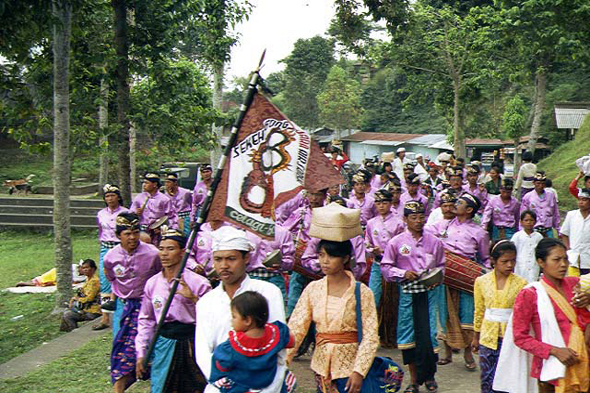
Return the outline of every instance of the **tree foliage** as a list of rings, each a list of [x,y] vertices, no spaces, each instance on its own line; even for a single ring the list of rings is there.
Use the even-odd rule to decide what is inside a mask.
[[[524,133],[527,120],[528,109],[520,95],[514,95],[506,104],[504,112],[502,116],[502,126],[503,130],[508,137],[514,140],[518,140]]]
[[[285,97],[284,109],[289,117],[301,127],[315,128],[320,124],[319,117],[319,111],[317,103],[317,96],[322,89],[330,69],[335,62],[333,41],[319,36],[308,39],[300,39],[295,42],[293,50],[289,56],[283,60],[286,66],[284,72],[284,88],[281,94]]]
[[[335,64],[330,70],[326,80],[324,88],[317,96],[318,107],[320,112],[320,120],[324,126],[338,130],[355,129],[359,128],[363,110],[360,103],[360,83],[349,76],[344,69]]]
[[[149,136],[151,141],[159,146],[173,151],[195,145],[209,146],[213,138],[209,126],[218,116],[217,112],[211,107],[211,92],[208,81],[201,69],[191,61],[185,59],[177,61],[161,60],[152,66],[150,76],[142,79],[132,87],[132,110],[130,116],[133,122],[142,133]]]

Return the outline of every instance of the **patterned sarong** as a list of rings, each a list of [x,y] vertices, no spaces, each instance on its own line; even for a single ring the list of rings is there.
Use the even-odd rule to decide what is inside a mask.
[[[135,370],[136,364],[135,340],[137,333],[138,316],[141,303],[141,299],[126,299],[120,321],[120,327],[116,336],[114,339],[111,356],[111,379],[113,384],[121,378],[127,375],[131,375],[125,388],[126,389],[136,381],[136,374]]]
[[[496,350],[486,347],[482,345],[479,346],[479,355],[481,374],[481,393],[501,393],[492,389],[494,377],[500,354],[501,346],[501,341],[499,338],[498,343],[498,347]]]

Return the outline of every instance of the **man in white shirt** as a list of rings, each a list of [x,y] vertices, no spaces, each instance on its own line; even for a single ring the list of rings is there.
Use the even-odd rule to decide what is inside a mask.
[[[244,232],[231,226],[225,226],[213,232],[213,262],[214,268],[221,280],[221,284],[201,298],[196,305],[197,315],[195,338],[195,350],[196,360],[204,376],[209,378],[211,374],[211,363],[212,355],[216,347],[228,339],[228,334],[231,328],[231,315],[230,302],[233,297],[247,291],[255,291],[261,294],[267,299],[269,308],[269,321],[279,321],[285,323],[285,317],[283,297],[279,288],[272,284],[264,281],[250,279],[245,271],[249,262],[251,246]],[[283,349],[279,355],[277,372],[271,385],[261,390],[262,393],[277,393],[281,391],[287,370],[285,362],[286,353]],[[210,383],[205,389],[205,393],[213,393],[220,391]]]
[[[392,163],[392,170],[398,177],[401,181],[404,177],[404,164],[409,163],[410,163],[410,159],[409,161],[405,156],[406,152],[405,148],[402,147],[397,149],[396,154],[397,156]]]
[[[560,231],[560,235],[562,240],[568,249],[568,256],[571,266],[579,268],[581,274],[585,274],[590,273],[590,189],[584,188],[579,191],[578,196],[578,205],[579,209],[568,212]]]

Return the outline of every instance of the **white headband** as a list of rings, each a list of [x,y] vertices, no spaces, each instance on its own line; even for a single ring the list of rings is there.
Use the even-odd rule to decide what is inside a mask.
[[[231,226],[223,226],[212,233],[213,238],[212,247],[212,252],[219,251],[235,250],[242,251],[252,251],[252,246],[250,242],[247,238],[245,232]]]

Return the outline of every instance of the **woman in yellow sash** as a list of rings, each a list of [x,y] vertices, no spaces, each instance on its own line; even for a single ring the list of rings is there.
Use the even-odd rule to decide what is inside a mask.
[[[549,392],[568,393],[587,392],[590,387],[590,370],[587,345],[590,338],[590,312],[583,307],[589,302],[589,296],[577,293],[578,277],[565,277],[569,265],[565,246],[557,239],[545,238],[538,243],[536,250],[536,259],[543,272],[540,285],[527,287],[520,292],[515,301],[513,315],[513,335],[515,345],[534,356],[529,376],[539,381],[539,392]],[[546,376],[558,376],[556,378]],[[547,304],[543,305],[544,300]]]

